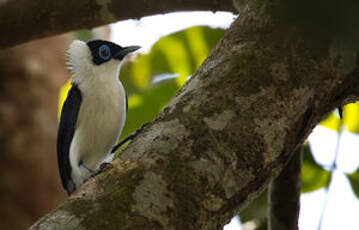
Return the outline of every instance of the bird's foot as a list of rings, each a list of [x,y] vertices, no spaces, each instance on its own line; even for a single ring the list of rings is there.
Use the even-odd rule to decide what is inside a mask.
[[[101,164],[98,170],[91,175],[91,177],[94,177],[98,175],[111,167],[111,163],[110,163],[105,162]]]
[[[99,172],[100,170],[102,172],[111,167],[112,164],[107,162],[105,162],[101,164],[99,168]]]

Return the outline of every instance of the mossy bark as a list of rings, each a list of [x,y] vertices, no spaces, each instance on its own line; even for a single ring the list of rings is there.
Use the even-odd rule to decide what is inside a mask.
[[[87,182],[63,204],[33,225],[32,229],[219,229],[261,192],[273,178],[277,176],[319,120],[351,94],[353,86],[358,86],[359,79],[352,75],[343,74],[340,63],[343,59],[340,52],[329,52],[332,43],[330,37],[322,38],[319,33],[309,33],[299,26],[286,24],[286,10],[281,0],[265,1],[253,0],[242,6],[239,19],[235,21],[203,64],[154,121],[146,125],[141,133],[103,173]]]

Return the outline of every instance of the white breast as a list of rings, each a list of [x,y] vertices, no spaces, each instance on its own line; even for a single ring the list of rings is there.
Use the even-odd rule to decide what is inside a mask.
[[[123,128],[126,116],[126,98],[124,89],[119,80],[100,79],[95,81],[83,83],[79,85],[82,95],[82,100],[73,140],[70,149],[70,161],[72,168],[72,178],[76,185],[80,184],[98,170],[100,165],[110,152],[112,148],[117,142]],[[80,162],[83,166],[79,166]]]

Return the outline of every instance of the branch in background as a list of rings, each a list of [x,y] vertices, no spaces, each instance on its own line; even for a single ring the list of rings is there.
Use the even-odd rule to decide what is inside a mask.
[[[12,46],[28,41],[75,30],[94,27],[115,22],[121,20],[139,18],[150,15],[180,11],[206,11],[234,11],[232,4],[232,0],[198,0],[194,1],[190,0],[174,0],[170,1],[152,0],[139,0],[133,1],[111,0],[98,0],[94,1],[88,0],[82,0],[72,1],[68,0],[58,1],[38,0],[34,1],[20,0],[8,0],[6,1],[0,1],[0,30],[2,34],[0,41],[0,49],[6,48]]]
[[[301,171],[302,153],[302,148],[298,148],[295,152],[292,158],[281,173],[271,184],[269,188],[269,204],[268,208],[269,226],[270,230],[298,230],[298,221],[300,206],[301,176],[300,178]]]

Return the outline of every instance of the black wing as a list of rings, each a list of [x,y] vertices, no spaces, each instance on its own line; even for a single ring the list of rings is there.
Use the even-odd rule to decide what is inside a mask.
[[[62,183],[63,186],[67,191],[69,195],[75,190],[75,186],[72,180],[71,173],[71,168],[69,155],[70,147],[74,134],[78,115],[81,103],[82,98],[81,93],[77,85],[73,84],[73,85],[69,92],[66,100],[62,108],[60,123],[58,128],[57,147],[58,165]]]

